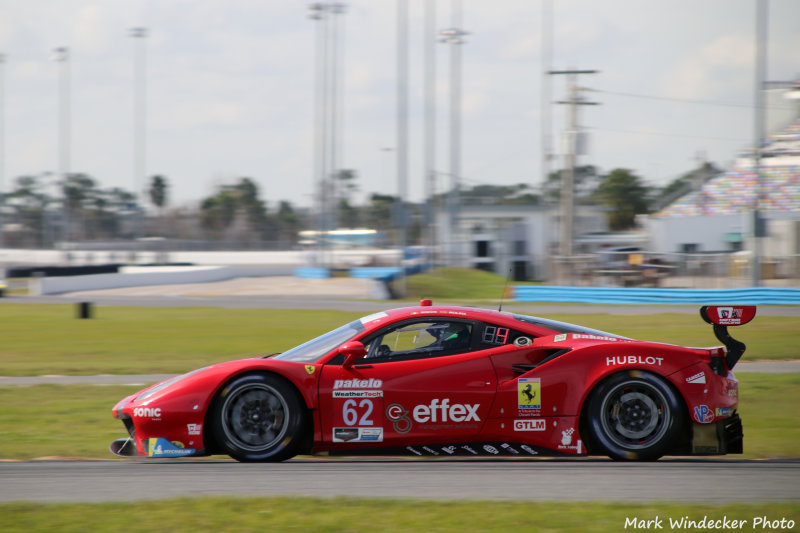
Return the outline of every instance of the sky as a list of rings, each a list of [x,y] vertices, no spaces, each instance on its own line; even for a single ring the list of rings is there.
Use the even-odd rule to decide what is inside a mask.
[[[312,206],[314,186],[315,23],[309,19],[308,2],[287,0],[0,0],[0,66],[1,188],[9,191],[18,175],[39,175],[55,184],[60,167],[59,147],[68,145],[58,132],[63,65],[53,61],[53,48],[69,46],[69,172],[87,173],[104,188],[136,189],[134,98],[136,45],[143,45],[146,61],[145,176],[160,174],[169,181],[170,206],[191,206],[244,176],[254,180],[269,209],[285,199],[297,206]],[[542,121],[549,106],[553,145],[558,152],[566,120],[563,105],[543,106],[543,88],[553,101],[567,98],[565,76],[542,76],[545,69],[593,69],[599,72],[578,77],[585,97],[601,105],[581,107],[579,122],[588,135],[587,150],[578,163],[595,165],[602,173],[625,167],[653,186],[662,186],[706,160],[727,169],[755,137],[755,0],[603,0],[557,0],[552,3],[552,43],[549,55],[542,39],[546,0],[462,0],[461,30],[469,32],[462,47],[461,184],[542,184]],[[397,194],[396,77],[396,0],[349,0],[342,21],[340,166],[357,172],[360,202],[371,193]],[[424,198],[423,70],[424,0],[409,0],[408,200]],[[800,0],[770,0],[767,80],[800,79]],[[436,191],[442,192],[450,180],[449,45],[436,44]],[[785,124],[797,108],[773,93],[768,100],[770,128]],[[452,27],[452,0],[437,0],[436,28]],[[143,43],[128,36],[132,27],[148,28]],[[551,171],[563,166],[563,157],[550,161]]]

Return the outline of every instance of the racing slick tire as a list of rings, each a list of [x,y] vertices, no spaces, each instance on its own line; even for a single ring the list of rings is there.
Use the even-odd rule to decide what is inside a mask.
[[[682,434],[686,418],[682,401],[672,387],[659,376],[646,371],[630,370],[614,374],[599,384],[590,395],[588,403],[588,425],[590,435],[594,443],[614,460],[656,460],[673,448]]]
[[[224,386],[217,395],[210,411],[210,424],[214,439],[221,450],[240,462],[279,461],[288,459],[297,454],[301,444],[306,416],[305,406],[296,390],[283,379],[275,375],[257,374],[247,374],[235,378]]]

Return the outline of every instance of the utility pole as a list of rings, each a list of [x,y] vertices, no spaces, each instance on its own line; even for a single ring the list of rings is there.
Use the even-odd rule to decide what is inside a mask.
[[[559,253],[563,261],[569,261],[573,254],[574,222],[574,192],[575,170],[578,153],[578,140],[579,132],[578,107],[586,105],[599,105],[598,103],[585,100],[582,94],[583,88],[577,85],[577,79],[578,75],[599,73],[597,70],[550,70],[549,75],[568,75],[568,99],[556,102],[569,106],[567,121],[566,140],[565,168],[562,172],[561,195],[561,235]],[[562,267],[563,274],[572,277],[566,262]]]

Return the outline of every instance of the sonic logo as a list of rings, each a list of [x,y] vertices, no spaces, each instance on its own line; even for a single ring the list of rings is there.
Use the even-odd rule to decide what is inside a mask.
[[[136,417],[142,417],[161,418],[161,408],[138,407],[133,410],[133,415]]]

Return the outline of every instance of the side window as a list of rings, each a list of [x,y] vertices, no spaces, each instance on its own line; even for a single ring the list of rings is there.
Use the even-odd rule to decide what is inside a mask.
[[[533,341],[533,337],[529,335],[510,328],[486,323],[479,324],[479,341],[481,349],[484,349],[513,343],[518,346],[529,346]]]
[[[472,324],[467,322],[436,320],[429,321],[404,323],[389,330],[380,333],[367,342],[367,358],[379,360],[403,360],[427,357],[433,357],[463,353],[470,350],[472,337]]]

